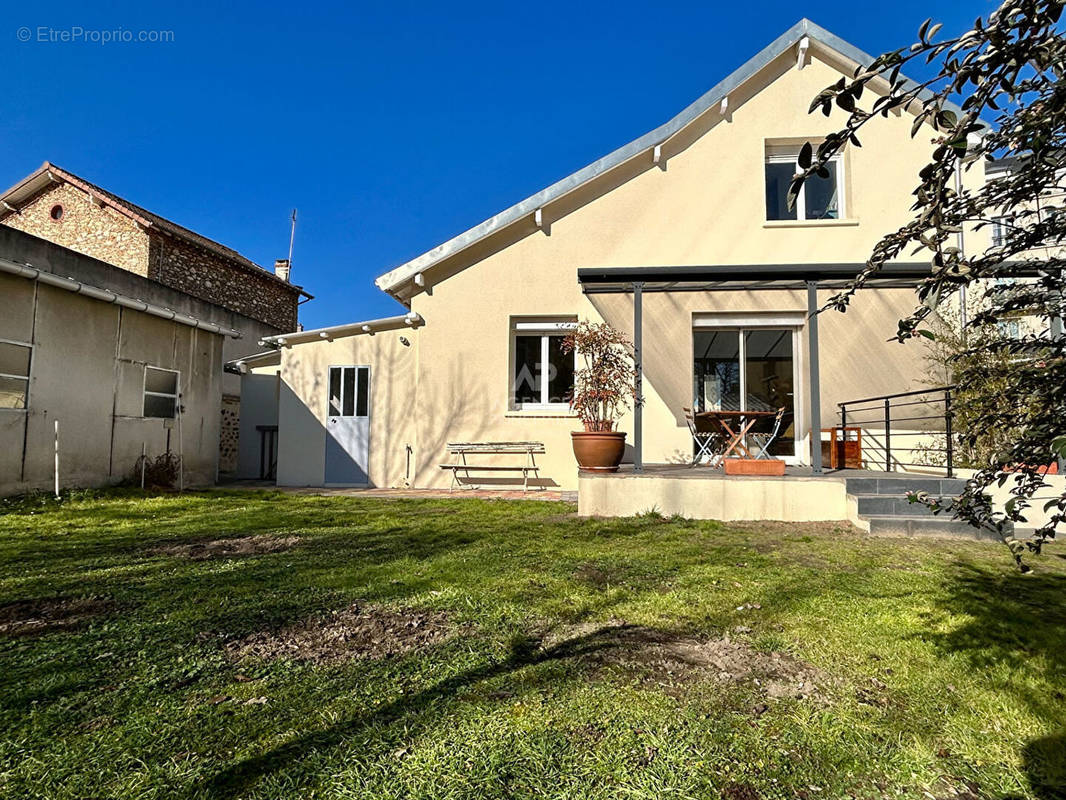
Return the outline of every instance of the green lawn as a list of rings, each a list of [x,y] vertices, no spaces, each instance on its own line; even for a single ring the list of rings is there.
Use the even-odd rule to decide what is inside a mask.
[[[393,500],[213,492],[156,497],[116,493],[6,509],[0,520],[0,795],[13,798],[252,797],[275,798],[618,798],[1063,797],[1066,787],[1066,565],[1059,545],[1021,577],[1000,545],[863,539],[835,525],[729,524],[660,519],[580,520],[566,503],[463,500]],[[241,646],[357,603],[359,614],[434,633],[387,657],[300,659],[247,653]],[[721,646],[756,663],[791,665],[817,690],[801,699],[768,691],[774,675],[731,673],[677,653]],[[198,558],[188,544],[253,534],[285,537],[274,552]],[[390,647],[388,625],[380,637],[326,642],[361,655]]]

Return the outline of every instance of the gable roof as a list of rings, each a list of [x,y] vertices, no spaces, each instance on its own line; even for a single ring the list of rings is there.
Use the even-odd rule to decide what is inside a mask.
[[[236,251],[149,211],[46,160],[36,171],[0,195],[0,219],[6,218],[50,186],[59,181],[66,182],[86,192],[95,202],[109,207],[129,218],[144,229],[155,230],[205,250],[239,268],[265,278],[294,292],[310,297],[301,287],[281,279]]]
[[[375,282],[378,287],[404,303],[421,288],[411,283],[420,273],[528,217],[554,201],[664,143],[710,109],[720,106],[723,100],[763,69],[806,38],[817,43],[838,56],[857,65],[872,63],[873,57],[804,17],[762,50],[669,121],[648,133],[429,251],[379,276]],[[924,100],[932,94],[925,89],[919,96]],[[948,103],[944,106],[962,114],[954,105]],[[914,87],[914,83],[904,77],[905,86]]]

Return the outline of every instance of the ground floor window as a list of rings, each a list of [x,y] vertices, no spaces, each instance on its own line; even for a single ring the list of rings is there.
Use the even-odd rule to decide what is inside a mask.
[[[795,396],[795,328],[767,328],[709,328],[694,330],[694,406],[697,411],[775,411],[780,408],[785,409],[778,437],[769,450],[775,456],[792,456],[796,455]]]
[[[0,408],[17,409],[24,409],[28,406],[29,382],[32,347],[27,344],[8,341],[0,341]]]
[[[177,414],[180,372],[146,365],[144,379],[144,391],[143,416],[151,418],[174,418]]]
[[[563,353],[563,340],[576,325],[576,320],[523,320],[513,322],[511,334],[512,343],[511,406],[517,409],[539,408],[564,409],[568,407],[574,384],[575,353]]]

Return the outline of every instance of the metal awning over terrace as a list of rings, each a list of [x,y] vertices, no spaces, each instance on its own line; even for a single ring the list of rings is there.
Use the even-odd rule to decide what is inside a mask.
[[[779,264],[688,266],[612,267],[578,268],[578,279],[584,294],[621,293],[631,292],[635,283],[640,283],[644,292],[679,292],[777,290],[804,290],[812,280],[822,289],[841,289],[853,280],[866,266],[861,263],[823,263],[819,264]],[[880,273],[868,281],[867,286],[882,288],[913,288],[921,279],[931,277],[929,263],[894,263],[885,265]]]
[[[675,292],[805,290],[807,294],[809,391],[811,441],[811,467],[815,475],[822,472],[821,448],[815,444],[821,429],[820,410],[820,376],[818,330],[818,289],[842,289],[866,267],[864,263],[827,263],[823,264],[770,264],[748,265],[618,267],[578,268],[578,280],[585,295],[632,293],[634,297],[634,351],[636,370],[636,397],[643,398],[642,339],[642,295],[646,292]],[[911,288],[932,274],[929,263],[893,263],[884,266],[879,274],[865,284],[872,288]],[[634,471],[643,472],[642,407],[639,401],[634,407]]]

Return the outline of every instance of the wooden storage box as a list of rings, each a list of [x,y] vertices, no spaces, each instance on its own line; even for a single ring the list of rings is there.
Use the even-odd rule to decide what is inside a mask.
[[[862,469],[861,427],[846,427],[834,426],[836,427],[822,429],[823,438],[821,443],[823,465],[833,469]],[[828,439],[824,438],[825,433],[829,435]]]

